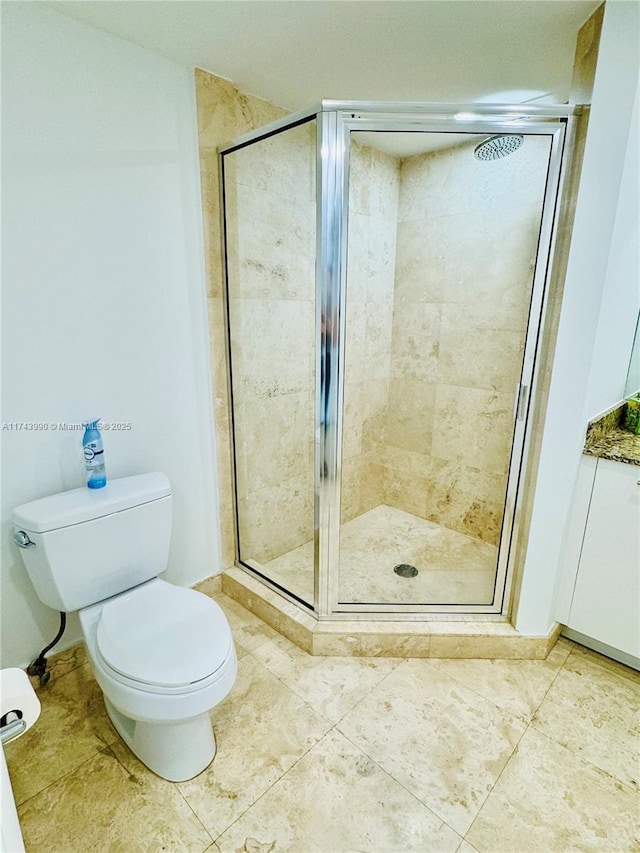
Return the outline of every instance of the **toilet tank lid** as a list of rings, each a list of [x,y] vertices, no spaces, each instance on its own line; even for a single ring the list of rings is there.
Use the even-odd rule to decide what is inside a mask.
[[[16,526],[28,532],[42,533],[92,520],[172,495],[170,481],[163,473],[157,472],[110,480],[105,487],[98,489],[80,488],[56,494],[18,506],[13,512],[13,521]]]

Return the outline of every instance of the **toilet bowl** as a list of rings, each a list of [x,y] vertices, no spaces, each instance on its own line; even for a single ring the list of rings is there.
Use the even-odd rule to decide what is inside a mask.
[[[197,591],[169,583],[156,576],[166,569],[170,537],[171,491],[166,475],[155,473],[113,480],[100,490],[77,489],[24,504],[13,511],[14,536],[38,596],[47,605],[66,612],[77,610],[88,654],[110,718],[119,735],[146,766],[169,781],[183,781],[196,775],[208,766],[217,751],[209,712],[229,693],[238,672],[235,648],[228,621],[218,604]]]
[[[216,747],[209,712],[228,694],[237,676],[237,660],[230,628],[222,610],[214,601],[195,591],[173,585],[160,579],[154,579],[131,590],[81,610],[78,617],[97,682],[103,691],[107,712],[114,726],[129,748],[154,772],[170,781],[184,781],[200,773],[214,758]]]

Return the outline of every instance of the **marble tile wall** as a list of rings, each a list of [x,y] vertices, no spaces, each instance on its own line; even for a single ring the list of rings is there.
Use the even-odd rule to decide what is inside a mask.
[[[386,437],[390,368],[399,182],[399,159],[353,140],[351,145],[347,279],[344,405],[344,431],[342,465],[342,492],[341,517],[343,523],[372,509],[384,502],[384,450]]]
[[[516,153],[498,161],[482,162],[473,157],[474,142],[402,160],[401,165],[389,403],[385,458],[385,503],[456,530],[496,544],[499,537],[512,435],[512,417],[515,387],[520,373],[549,150],[547,138],[530,136]]]
[[[315,121],[242,149],[225,159],[227,197],[231,333],[238,489],[239,527],[244,556],[261,564],[310,540],[313,535],[313,459],[315,388],[314,274],[315,252]],[[350,243],[350,300],[347,339],[348,379],[344,391],[348,422],[343,463],[343,514],[345,521],[380,504],[383,499],[383,443],[388,397],[399,165],[395,158],[356,143],[353,156],[354,193],[349,207],[353,225]],[[211,341],[222,525],[223,564],[232,564],[235,551],[232,493],[230,431],[225,344],[217,146],[250,129],[280,117],[285,111],[241,93],[227,82],[201,71],[195,72],[200,136]]]
[[[222,569],[234,563],[235,543],[230,444],[230,416],[228,402],[228,372],[225,337],[225,323],[222,298],[223,287],[219,176],[217,147],[244,133],[284,116],[286,111],[260,99],[243,94],[229,82],[196,68],[195,79],[202,194],[208,314],[211,348],[211,364],[213,383],[213,401],[216,437],[216,449],[222,553]]]
[[[315,122],[310,122],[253,144],[225,157],[225,177],[229,286],[229,311],[235,429],[239,527],[242,558],[264,563],[313,538],[315,378],[315,157]]]
[[[519,151],[501,161],[481,163],[473,158],[471,145],[401,160],[364,145],[353,144],[349,235],[344,445],[342,483],[342,520],[346,521],[384,503],[495,544],[499,534],[511,436],[511,415],[527,316],[548,143],[530,137]],[[314,162],[311,126],[303,126],[234,154],[234,194],[228,202],[236,224],[231,269],[242,270],[242,286],[230,306],[238,332],[234,352],[238,438],[239,507],[252,560],[266,561],[311,539],[313,520],[314,297],[313,258],[315,249]],[[285,114],[282,109],[243,94],[227,82],[197,70],[196,79],[200,136],[208,284],[224,566],[233,563],[234,543],[220,239],[217,145]]]

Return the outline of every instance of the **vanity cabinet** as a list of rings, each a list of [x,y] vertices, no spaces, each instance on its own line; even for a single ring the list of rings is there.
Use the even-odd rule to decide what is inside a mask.
[[[578,568],[567,623],[569,629],[621,653],[623,659],[629,655],[640,659],[640,466],[600,458],[597,462],[579,557]]]

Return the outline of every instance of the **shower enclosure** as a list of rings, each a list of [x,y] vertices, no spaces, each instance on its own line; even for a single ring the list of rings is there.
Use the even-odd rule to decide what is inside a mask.
[[[231,417],[238,564],[321,618],[426,618],[420,614],[507,614],[526,455],[538,341],[542,328],[563,166],[574,108],[483,105],[464,106],[323,101],[318,107],[262,128],[220,148]]]

